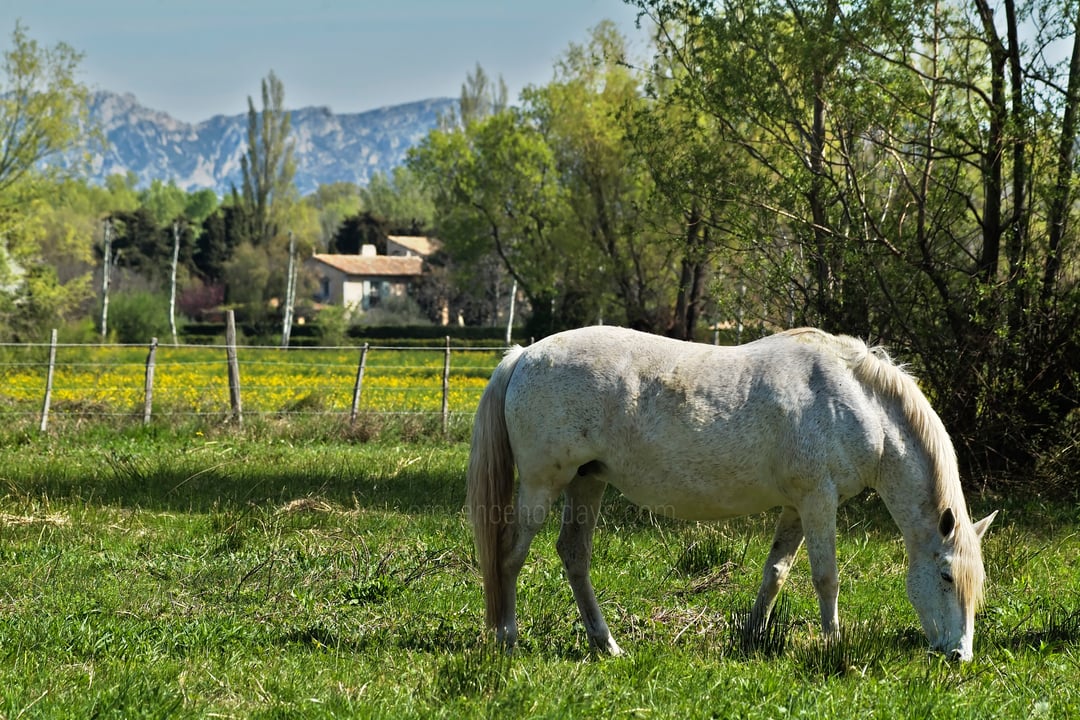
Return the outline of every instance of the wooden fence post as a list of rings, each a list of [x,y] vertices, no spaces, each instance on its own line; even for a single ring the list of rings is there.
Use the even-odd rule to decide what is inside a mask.
[[[143,424],[148,425],[151,419],[153,388],[155,365],[155,358],[158,345],[158,337],[152,337],[146,364],[145,373],[144,406],[143,413]]]
[[[47,427],[53,381],[56,356],[57,342],[57,329],[53,328],[51,332],[50,350],[45,393],[40,424],[40,432],[45,433]]]
[[[366,360],[369,348],[369,344],[365,342],[361,350],[360,358],[353,391],[352,402],[350,416],[350,424],[354,423],[357,417],[364,372],[365,372]]]
[[[449,415],[449,405],[448,401],[449,389],[450,357],[450,336],[445,336],[444,365],[442,383],[442,429],[444,436],[448,433]]]
[[[228,365],[229,390],[232,416],[238,425],[242,424],[242,407],[240,389],[240,379],[236,343],[236,332],[234,312],[231,308],[227,311],[226,322],[226,349]]]

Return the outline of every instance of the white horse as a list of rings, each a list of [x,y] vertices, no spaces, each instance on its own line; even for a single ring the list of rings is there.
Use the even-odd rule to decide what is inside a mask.
[[[622,653],[607,627],[589,577],[592,536],[605,486],[610,483],[636,504],[662,514],[690,520],[714,520],[782,508],[751,617],[763,627],[805,537],[824,634],[838,631],[838,576],[835,544],[837,506],[868,487],[876,489],[902,532],[909,558],[906,589],[932,647],[957,660],[973,658],[974,616],[982,598],[984,571],[979,542],[996,513],[972,524],[963,496],[954,449],[941,421],[912,378],[881,352],[855,339],[811,329],[794,330],[732,348],[690,343],[603,325],[555,334],[525,349],[513,347],[495,370],[477,409],[468,470],[468,504],[485,591],[487,622],[508,648],[517,641],[516,582],[531,543],[560,492],[566,496],[557,547],[592,647],[604,653]],[[515,463],[519,479],[516,503],[512,500]]]

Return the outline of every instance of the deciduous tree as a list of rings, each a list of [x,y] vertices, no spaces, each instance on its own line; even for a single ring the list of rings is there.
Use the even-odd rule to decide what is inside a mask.
[[[56,323],[74,314],[88,293],[88,277],[83,273],[62,281],[54,267],[43,262],[46,225],[43,221],[42,191],[59,166],[48,162],[58,153],[72,149],[87,127],[86,89],[75,77],[81,55],[64,43],[45,49],[30,37],[25,26],[18,22],[3,53],[0,81],[0,339],[39,340],[43,323]]]

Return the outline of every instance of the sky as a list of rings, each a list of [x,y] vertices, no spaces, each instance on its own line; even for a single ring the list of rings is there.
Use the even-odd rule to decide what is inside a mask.
[[[491,78],[503,77],[513,102],[526,84],[544,85],[552,79],[555,62],[572,43],[586,43],[590,29],[605,18],[614,21],[631,41],[631,51],[644,49],[643,33],[635,28],[636,9],[619,0],[181,0],[0,0],[0,48],[7,50],[17,21],[22,22],[30,38],[49,48],[62,41],[83,54],[78,78],[91,89],[134,94],[141,104],[187,122],[198,122],[219,114],[245,114],[249,95],[261,107],[261,82],[272,69],[284,86],[286,109],[325,105],[336,113],[352,113],[434,97],[458,97],[465,78],[479,64]]]

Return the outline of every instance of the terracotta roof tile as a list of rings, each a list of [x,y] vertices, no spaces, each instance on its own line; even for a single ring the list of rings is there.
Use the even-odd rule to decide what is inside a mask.
[[[372,256],[329,254],[314,254],[311,259],[329,266],[349,275],[360,276],[418,276],[423,274],[423,259],[415,256],[406,257],[402,256]]]
[[[424,236],[409,236],[389,235],[388,239],[414,253],[426,257],[432,255],[442,247],[442,243],[437,239]]]

